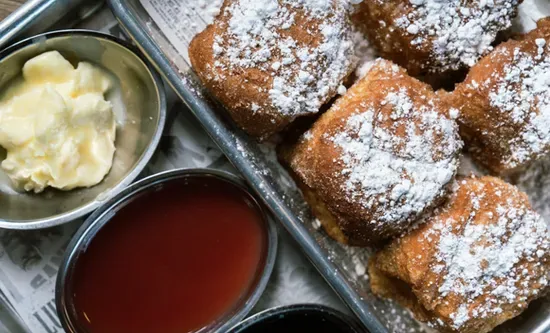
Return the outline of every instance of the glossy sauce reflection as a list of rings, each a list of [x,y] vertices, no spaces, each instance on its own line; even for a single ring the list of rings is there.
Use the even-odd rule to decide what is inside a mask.
[[[263,219],[244,192],[220,180],[203,178],[172,182],[163,186],[162,190],[145,194],[123,207],[92,241],[86,252],[78,261],[75,271],[73,288],[79,320],[88,332],[97,333],[144,332],[183,333],[196,331],[215,321],[232,309],[251,287],[265,254],[266,239],[262,227]]]

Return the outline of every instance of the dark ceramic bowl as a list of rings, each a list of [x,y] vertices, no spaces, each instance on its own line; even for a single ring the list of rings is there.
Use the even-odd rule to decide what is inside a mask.
[[[252,316],[230,329],[229,333],[304,333],[308,332],[323,333],[367,333],[368,331],[360,325],[358,321],[347,315],[328,307],[315,304],[298,304],[294,305],[286,306],[266,310]]]

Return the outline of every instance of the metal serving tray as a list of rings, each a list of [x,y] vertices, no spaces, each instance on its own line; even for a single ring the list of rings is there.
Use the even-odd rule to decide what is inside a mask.
[[[309,214],[309,210],[292,181],[277,162],[272,150],[256,143],[234,125],[223,111],[223,107],[213,100],[203,88],[193,72],[180,45],[176,46],[170,43],[169,39],[138,0],[109,0],[111,9],[126,31],[148,57],[191,110],[215,142],[247,180],[252,188],[260,195],[272,212],[300,245],[306,255],[336,292],[371,332],[413,332],[429,330],[411,318],[410,313],[391,302],[378,299],[370,293],[365,268],[369,253],[366,249],[351,248],[338,244],[321,231],[315,221]],[[526,313],[496,330],[496,332],[533,333],[550,332],[550,308],[548,300],[543,300],[531,305]],[[179,14],[183,21],[187,15],[194,15],[186,11]],[[167,6],[173,5],[173,1],[165,1]]]
[[[371,332],[416,332],[424,329],[405,311],[391,302],[376,299],[369,291],[365,265],[370,254],[368,250],[342,246],[328,238],[319,228],[312,217],[298,190],[294,186],[292,181],[273,157],[272,150],[256,143],[235,127],[223,112],[217,112],[223,108],[209,97],[193,74],[184,54],[180,54],[145,10],[138,0],[110,0],[111,8],[128,33],[156,66],[185,102],[228,158],[248,181],[251,186],[263,199],[269,208],[300,245],[307,256],[331,286]],[[70,27],[73,23],[82,21],[102,5],[103,1],[97,0],[30,0],[20,9],[0,24],[0,48],[6,47],[14,40],[58,27]],[[498,329],[497,333],[539,333],[550,332],[550,301],[544,300],[532,305],[523,316]],[[177,0],[155,0],[161,3],[171,3]]]

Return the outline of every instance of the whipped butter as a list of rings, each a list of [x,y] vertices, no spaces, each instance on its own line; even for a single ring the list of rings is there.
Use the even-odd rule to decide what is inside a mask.
[[[92,186],[100,182],[110,170],[113,160],[116,123],[111,103],[105,100],[104,94],[113,86],[112,78],[102,69],[87,62],[80,62],[76,69],[58,51],[51,51],[39,55],[27,61],[22,70],[22,77],[18,79],[0,95],[0,145],[7,150],[7,157],[0,165],[13,182],[16,188],[28,191],[40,192],[49,186],[63,190]]]

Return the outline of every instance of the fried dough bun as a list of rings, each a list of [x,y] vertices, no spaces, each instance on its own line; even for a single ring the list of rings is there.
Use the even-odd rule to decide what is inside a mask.
[[[282,158],[295,174],[306,200],[328,234],[339,242],[362,246],[376,244],[402,232],[423,213],[442,201],[457,171],[459,154],[462,144],[458,135],[458,127],[452,117],[456,115],[456,110],[452,110],[438,98],[429,86],[407,75],[405,70],[388,61],[379,59],[374,62],[365,76],[348,90],[293,146],[283,149]]]
[[[452,104],[460,110],[461,133],[473,158],[480,164],[494,174],[505,175],[513,174],[523,169],[533,161],[546,155],[550,148],[550,19],[544,19],[538,22],[538,28],[517,40],[511,40],[501,44],[471,69],[465,81],[457,86],[449,99]]]
[[[301,2],[289,0],[225,0],[220,13],[209,26],[192,40],[189,50],[190,61],[195,72],[210,92],[222,102],[233,119],[239,126],[252,136],[264,139],[283,129],[297,117],[317,113],[321,106],[337,94],[338,89],[343,89],[342,83],[355,67],[355,61],[349,16],[344,4],[340,1],[309,1]]]
[[[417,318],[442,332],[485,333],[523,312],[531,301],[542,296],[547,291],[550,277],[550,235],[547,224],[532,208],[525,193],[497,178],[486,176],[481,178],[469,177],[457,181],[452,196],[446,205],[438,210],[423,223],[406,235],[393,241],[370,260],[369,267],[371,289],[375,295],[395,300],[412,311]]]
[[[353,20],[369,38],[372,44],[376,46],[383,57],[391,60],[407,69],[410,75],[418,76],[455,71],[470,67],[476,63],[479,58],[489,52],[498,33],[510,27],[511,21],[517,14],[517,8],[522,0],[451,0],[447,1],[433,0],[370,0],[361,2],[353,16]]]

